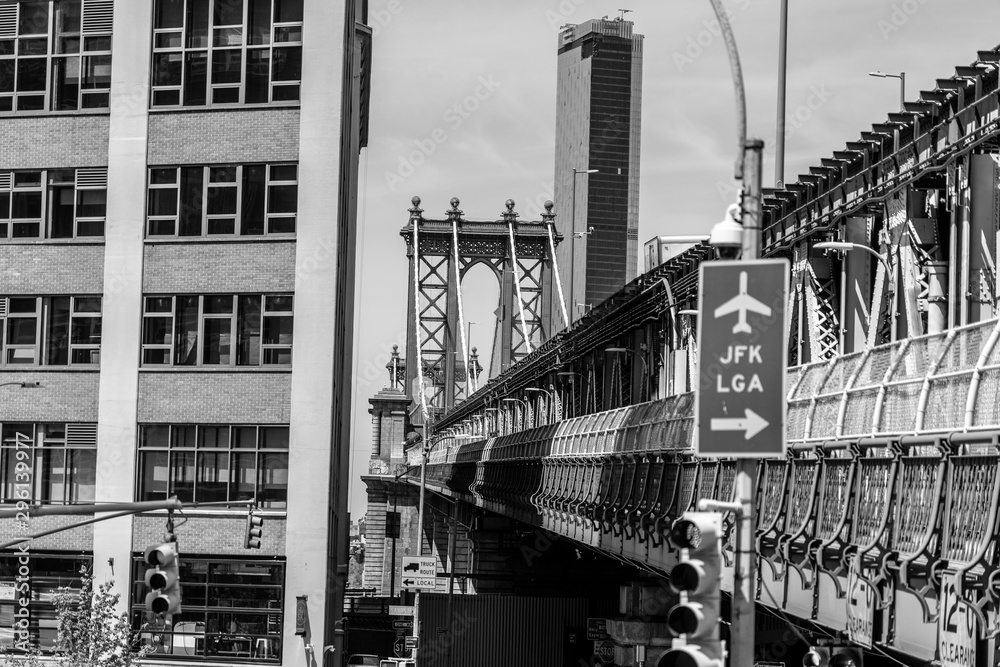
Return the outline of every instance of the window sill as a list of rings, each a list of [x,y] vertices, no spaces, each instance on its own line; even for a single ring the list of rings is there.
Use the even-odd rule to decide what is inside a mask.
[[[150,115],[177,113],[206,112],[258,111],[269,109],[300,109],[301,101],[295,101],[293,102],[280,102],[249,104],[211,105],[189,106],[150,107],[149,110]]]
[[[106,109],[69,110],[47,111],[6,111],[0,112],[0,116],[6,119],[15,118],[77,117],[110,117],[110,108]]]
[[[85,245],[102,246],[106,244],[105,236],[96,237],[66,239],[49,239],[27,238],[0,239],[0,245],[59,245],[78,246]]]
[[[222,366],[139,366],[139,373],[155,373],[159,372],[168,373],[205,373],[209,374],[228,373],[268,373],[291,374],[292,370],[291,366],[274,367]]]
[[[20,373],[63,373],[67,372],[78,373],[100,373],[100,367],[98,364],[86,365],[81,364],[77,365],[56,366],[54,365],[41,366],[29,365],[0,365],[0,374],[5,375]]]
[[[144,240],[146,244],[154,245],[208,243],[242,243],[287,242],[296,240],[296,234],[273,234],[267,235],[225,236],[170,237],[148,237]]]

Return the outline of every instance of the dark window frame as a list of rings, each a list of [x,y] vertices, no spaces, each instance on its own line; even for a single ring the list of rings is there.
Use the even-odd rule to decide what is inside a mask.
[[[50,505],[63,505],[94,501],[96,485],[97,453],[96,437],[84,440],[67,437],[67,423],[40,423],[11,421],[0,424],[0,504],[14,504],[19,500]],[[24,498],[21,490],[30,492],[30,498]],[[81,467],[69,469],[74,464]]]
[[[67,366],[99,368],[100,364],[100,348],[103,329],[103,303],[101,295],[13,296],[0,296],[0,368],[60,367]],[[32,331],[33,326],[32,342],[24,342],[23,337]],[[31,360],[25,360],[25,352],[31,350]],[[28,304],[33,301],[35,309],[28,311]]]
[[[93,168],[0,171],[0,241],[26,239],[100,241],[104,239],[107,214],[107,167]],[[72,193],[68,220],[59,220],[60,208],[68,205],[60,203],[63,193]],[[37,201],[37,210],[33,215],[23,215],[22,209],[36,206],[32,201]]]

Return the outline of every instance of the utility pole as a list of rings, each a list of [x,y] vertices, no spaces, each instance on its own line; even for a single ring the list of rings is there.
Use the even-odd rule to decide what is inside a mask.
[[[732,616],[730,665],[754,665],[755,631],[755,550],[754,546],[756,458],[739,458],[737,462],[737,475],[735,483],[735,501],[741,508],[736,513],[736,546]],[[744,189],[742,207],[743,239],[743,260],[759,259],[762,182],[762,163],[763,141],[756,139],[747,140],[744,167]]]

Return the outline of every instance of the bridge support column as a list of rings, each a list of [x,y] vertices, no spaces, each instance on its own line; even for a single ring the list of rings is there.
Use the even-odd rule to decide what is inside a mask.
[[[868,313],[871,306],[871,272],[872,256],[864,252],[850,252],[845,254],[843,262],[842,316],[843,328],[843,339],[842,350],[844,354],[864,350],[868,334]],[[844,225],[844,241],[870,246],[871,229],[869,218],[856,217],[846,219]]]

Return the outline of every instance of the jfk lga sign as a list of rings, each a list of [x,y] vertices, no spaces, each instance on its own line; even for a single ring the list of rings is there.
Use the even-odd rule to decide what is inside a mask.
[[[700,265],[698,332],[698,355],[699,375],[696,385],[696,450],[699,455],[722,457],[766,457],[783,455],[785,448],[787,333],[786,307],[789,281],[789,262],[784,259],[767,260],[705,262]]]

